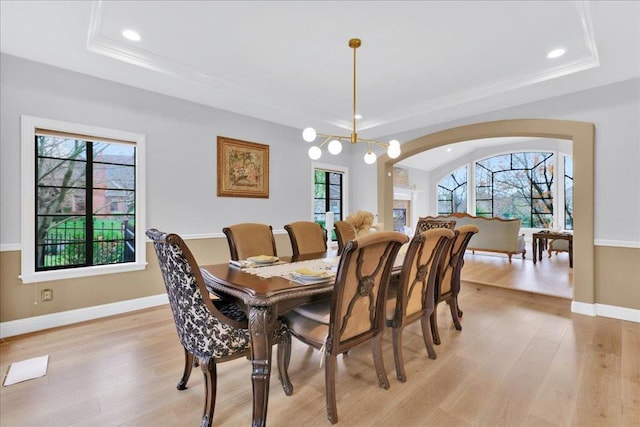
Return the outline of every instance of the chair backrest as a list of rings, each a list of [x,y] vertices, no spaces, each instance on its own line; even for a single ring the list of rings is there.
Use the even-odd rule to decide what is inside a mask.
[[[292,248],[293,256],[295,258],[300,255],[327,252],[326,236],[326,232],[320,224],[309,221],[300,221],[288,224],[284,226],[289,236]]]
[[[383,332],[385,327],[385,313],[386,295],[391,271],[396,256],[402,244],[408,242],[408,236],[398,232],[386,231],[363,236],[348,242],[340,259],[332,298],[329,333],[326,351],[331,354],[338,354],[353,346],[370,339]]]
[[[347,242],[356,238],[356,231],[354,227],[349,223],[345,221],[337,221],[334,225],[337,240],[338,244],[338,248],[337,255],[341,255]]]
[[[418,234],[430,229],[440,228],[455,229],[456,221],[454,220],[438,220],[431,217],[419,217],[416,227],[415,233]]]
[[[441,260],[435,292],[435,300],[459,291],[459,285],[460,273],[464,263],[464,255],[470,239],[480,230],[476,225],[463,225],[455,230],[456,236]]]
[[[404,319],[433,308],[434,304],[434,288],[441,259],[456,235],[452,230],[445,228],[437,228],[428,230],[414,236],[409,245],[404,260],[398,283],[394,321],[399,327]]]
[[[146,233],[153,243],[160,267],[179,338],[184,348],[195,356],[203,358],[212,357],[221,357],[229,355],[230,348],[241,348],[249,345],[246,332],[240,333],[238,327],[246,329],[247,325],[224,316],[213,304],[210,299],[199,268],[192,254],[182,238],[175,234],[169,234],[150,228]]]
[[[276,247],[272,229],[270,225],[254,223],[242,223],[223,228],[223,231],[227,238],[230,252],[230,256],[232,260],[244,260],[249,257],[262,255],[277,256]]]

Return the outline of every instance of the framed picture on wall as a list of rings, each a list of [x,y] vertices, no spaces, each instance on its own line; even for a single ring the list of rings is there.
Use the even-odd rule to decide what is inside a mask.
[[[217,196],[222,197],[236,197],[269,198],[269,146],[267,145],[244,141],[218,136],[217,141]]]

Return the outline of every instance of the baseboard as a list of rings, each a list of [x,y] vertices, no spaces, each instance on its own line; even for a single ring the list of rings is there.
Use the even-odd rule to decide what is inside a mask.
[[[572,301],[571,312],[591,316],[599,316],[640,323],[640,310],[603,304],[591,304],[574,301]]]
[[[56,327],[133,311],[157,306],[169,303],[167,294],[160,294],[152,296],[96,306],[66,311],[0,323],[0,338],[4,338],[43,330]]]

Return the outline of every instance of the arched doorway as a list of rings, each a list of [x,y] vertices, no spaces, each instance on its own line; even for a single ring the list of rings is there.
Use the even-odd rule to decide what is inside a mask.
[[[479,123],[458,127],[423,136],[403,144],[401,156],[396,159],[390,159],[386,154],[379,158],[377,168],[377,193],[379,221],[384,223],[386,228],[390,228],[392,223],[393,189],[392,173],[394,164],[417,153],[448,144],[471,140],[496,137],[541,137],[571,140],[573,144],[574,176],[574,301],[591,304],[595,303],[594,262],[594,153],[595,127],[592,123],[562,120],[542,119],[518,119]]]

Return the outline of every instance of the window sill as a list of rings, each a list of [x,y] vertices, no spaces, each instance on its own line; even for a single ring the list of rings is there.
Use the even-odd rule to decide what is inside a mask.
[[[61,280],[101,275],[108,274],[112,274],[144,270],[147,264],[146,262],[143,263],[137,263],[117,264],[68,269],[37,272],[28,272],[19,276],[23,283],[35,283],[49,281]]]

